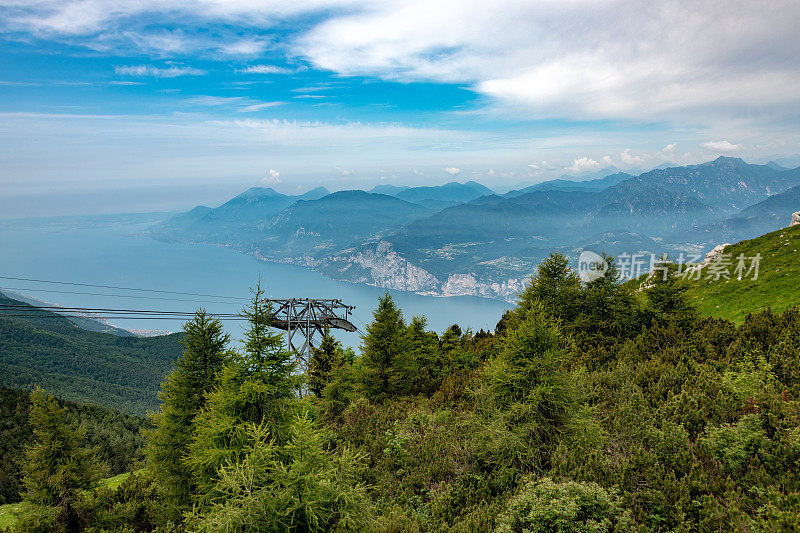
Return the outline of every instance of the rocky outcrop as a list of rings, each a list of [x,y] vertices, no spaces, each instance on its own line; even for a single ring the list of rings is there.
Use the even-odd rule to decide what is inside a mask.
[[[792,214],[791,223],[790,221],[790,226],[800,225],[800,211],[799,211]]]
[[[714,248],[709,252],[705,254],[705,258],[700,268],[707,265],[715,260],[717,256],[723,252],[725,248],[731,244],[728,243],[719,245]]]

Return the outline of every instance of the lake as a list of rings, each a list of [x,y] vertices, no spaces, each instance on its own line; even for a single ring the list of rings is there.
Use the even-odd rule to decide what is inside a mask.
[[[385,289],[336,281],[308,269],[291,265],[268,263],[221,247],[162,243],[145,235],[148,227],[158,216],[120,216],[4,221],[0,225],[0,276],[218,295],[226,298],[140,293],[120,290],[15,281],[0,279],[0,287],[63,306],[147,310],[194,311],[198,306],[214,313],[234,313],[240,311],[243,301],[232,299],[249,297],[249,288],[260,278],[269,296],[276,298],[341,298],[345,304],[357,306],[351,319],[363,331],[371,319],[378,297]],[[466,329],[493,329],[509,303],[474,297],[438,298],[397,291],[390,291],[407,320],[414,315],[426,315],[430,328],[440,332],[455,323]],[[112,324],[123,328],[177,331],[181,326],[180,322],[162,319],[133,320],[120,318],[112,320]],[[360,344],[360,333],[339,332],[335,334],[347,347]],[[234,338],[241,338],[241,325],[237,322],[227,322],[226,327]]]

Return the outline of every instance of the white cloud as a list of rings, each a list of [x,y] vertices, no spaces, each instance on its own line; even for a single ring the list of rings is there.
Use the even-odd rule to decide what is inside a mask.
[[[265,177],[263,177],[261,181],[266,184],[273,185],[282,183],[280,176],[281,173],[278,171],[270,168],[267,172]]]
[[[294,71],[286,68],[273,65],[265,64],[260,64],[256,65],[251,65],[245,68],[237,70],[239,73],[254,74],[286,74],[293,73]]]
[[[595,160],[586,156],[582,157],[574,160],[573,164],[566,169],[574,173],[598,170],[601,168],[601,165]]]
[[[657,152],[657,156],[665,160],[671,160],[675,155],[675,150],[677,146],[678,142],[672,142]]]
[[[725,153],[738,151],[742,148],[742,144],[733,144],[728,141],[724,140],[722,141],[713,141],[701,143],[700,146],[708,150],[716,152],[723,152]]]
[[[184,76],[197,76],[207,74],[207,71],[186,66],[176,66],[172,65],[167,67],[158,67],[151,65],[136,65],[132,66],[114,66],[115,74],[139,77],[153,77],[170,78]]]
[[[260,39],[244,39],[220,45],[220,50],[223,54],[233,56],[251,56],[259,54],[268,48],[269,43]]]
[[[248,99],[241,97],[225,97],[201,95],[202,96],[197,96],[187,99],[187,103],[205,106],[221,106],[235,104],[240,104]]]
[[[537,1],[421,0],[272,0],[266,3],[252,0],[1,0],[0,5],[0,32],[58,40],[99,50],[151,54],[158,57],[174,57],[178,53],[257,55],[274,44],[264,37],[271,30],[305,15],[311,24],[280,45],[292,59],[302,58],[319,68],[346,75],[371,75],[389,79],[464,83],[518,114],[520,104],[534,116],[578,118],[675,119],[733,120],[742,116],[783,118],[788,110],[795,119],[800,112],[800,40],[795,38],[800,6],[796,0],[772,0],[768,3],[745,0],[665,0],[654,5],[650,0],[541,0]],[[286,74],[292,70],[268,64],[247,66],[245,73]],[[144,66],[142,75],[179,75],[176,66],[156,74]]]
[[[520,104],[539,116],[586,118],[662,118],[733,117],[742,108],[772,109],[800,103],[800,93],[794,90],[800,83],[800,43],[793,37],[800,14],[800,4],[793,0],[776,0],[768,5],[737,0],[722,4],[713,0],[674,0],[653,4],[648,0],[589,0],[522,2],[514,0],[439,2],[428,0],[410,0],[403,2],[385,2],[328,19],[314,27],[298,41],[297,51],[317,66],[343,74],[370,74],[392,79],[469,83],[480,93],[492,96],[518,114]]]
[[[353,171],[343,168],[339,166],[334,166],[334,170],[338,173],[343,176],[349,176],[353,174]]]
[[[637,155],[631,155],[631,148],[627,148],[620,153],[620,160],[624,166],[629,168],[644,165],[649,157],[647,154]]]
[[[264,102],[253,104],[247,105],[241,108],[237,111],[242,112],[255,112],[260,111],[274,107],[280,106],[285,104],[285,102],[279,101],[274,101],[270,102]]]
[[[448,167],[441,169],[445,172],[451,175],[452,176],[458,175],[461,171],[461,169],[453,167]]]

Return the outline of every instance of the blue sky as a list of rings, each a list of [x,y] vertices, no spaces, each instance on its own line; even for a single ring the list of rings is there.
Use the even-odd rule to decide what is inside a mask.
[[[478,2],[323,0],[0,0],[0,217],[185,208],[198,203],[216,204],[249,186],[266,185],[291,194],[322,184],[332,190],[380,184],[431,184],[474,179],[499,189],[565,175],[583,175],[612,166],[625,170],[699,162],[730,154],[757,162],[800,154],[800,45],[795,37],[800,11],[796,2],[779,0],[760,5],[751,2],[599,0]]]

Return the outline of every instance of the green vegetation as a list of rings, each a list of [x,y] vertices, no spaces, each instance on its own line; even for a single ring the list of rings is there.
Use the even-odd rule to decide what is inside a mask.
[[[730,279],[708,280],[705,272],[701,279],[693,282],[689,294],[693,303],[702,314],[727,319],[741,325],[748,314],[768,308],[778,311],[800,304],[800,226],[794,226],[769,233],[757,238],[743,241],[726,247],[724,253],[731,257],[732,263]],[[752,280],[750,276],[743,276],[740,281],[733,272],[740,254],[748,258],[760,254],[761,258],[757,280]]]
[[[201,312],[187,324],[185,348],[173,373],[164,380],[161,408],[153,417],[144,469],[113,485],[99,486],[86,464],[97,457],[57,404],[38,394],[31,423],[38,429],[25,472],[28,506],[17,529],[37,532],[36,524],[78,524],[86,531],[453,531],[457,532],[788,531],[800,529],[800,315],[799,307],[749,314],[740,325],[696,312],[687,283],[678,278],[654,279],[642,288],[620,282],[612,261],[606,277],[582,285],[564,257],[555,253],[542,263],[515,307],[504,316],[493,332],[462,331],[456,324],[440,334],[428,331],[423,317],[407,320],[388,294],[380,298],[358,356],[327,337],[313,355],[308,376],[299,376],[279,334],[269,326],[271,310],[258,286],[244,315],[249,322],[242,350],[231,351],[218,323]],[[66,451],[50,461],[37,456],[55,441]],[[48,498],[35,496],[30,487],[48,487]]]
[[[8,528],[14,525],[17,522],[16,513],[20,511],[23,504],[19,503],[12,503],[10,504],[0,505],[0,529]]]
[[[111,474],[117,475],[130,471],[144,458],[143,449],[145,440],[141,433],[143,428],[147,426],[147,420],[139,417],[118,412],[111,409],[58,400],[58,404],[66,410],[68,423],[74,427],[84,427],[86,443],[95,449],[98,455],[109,468]],[[0,474],[0,504],[19,501],[21,488],[23,449],[33,440],[33,429],[29,421],[29,414],[31,401],[29,392],[0,387]]]
[[[26,305],[23,311],[0,311],[0,385],[12,388],[31,390],[38,387],[60,398],[110,407],[133,414],[142,415],[158,407],[157,391],[163,376],[171,370],[182,336],[177,334],[150,338],[123,337],[80,329],[61,316]],[[0,303],[14,305],[26,304],[0,295]]]

